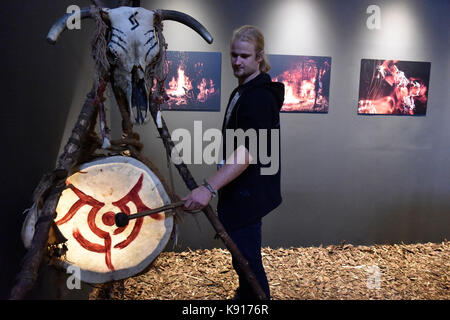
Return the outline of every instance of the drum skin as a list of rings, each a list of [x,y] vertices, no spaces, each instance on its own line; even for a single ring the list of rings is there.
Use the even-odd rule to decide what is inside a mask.
[[[84,164],[66,179],[67,187],[62,193],[57,206],[57,214],[55,222],[62,234],[68,239],[66,243],[67,251],[61,262],[65,268],[72,266],[80,268],[81,280],[88,283],[100,283],[127,278],[144,270],[160,253],[166,246],[171,234],[173,226],[173,217],[164,212],[130,220],[127,226],[120,228],[115,225],[114,215],[119,212],[130,214],[163,206],[170,203],[170,199],[157,176],[147,167],[136,159],[129,157],[116,156],[105,158]]]

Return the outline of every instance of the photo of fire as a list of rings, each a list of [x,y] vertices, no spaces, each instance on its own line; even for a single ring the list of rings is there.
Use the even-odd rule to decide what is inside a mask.
[[[430,68],[432,63],[426,62],[413,62],[393,60],[381,60],[361,59],[361,65],[360,82],[358,108],[358,114],[410,115],[425,115],[427,107]]]
[[[167,51],[167,60],[168,74],[166,80],[166,93],[169,99],[162,109],[163,110],[200,111],[220,111],[221,65],[221,52],[189,52]]]
[[[281,112],[291,112],[327,113],[329,106],[329,96],[331,63],[331,57],[307,56],[275,55],[268,55],[271,66],[270,72],[273,81],[282,82],[285,86],[285,99]]]

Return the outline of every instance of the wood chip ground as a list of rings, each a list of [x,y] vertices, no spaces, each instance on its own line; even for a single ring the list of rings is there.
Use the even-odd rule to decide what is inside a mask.
[[[270,285],[272,299],[277,300],[305,300],[314,299],[325,300],[330,299],[337,300],[378,299],[402,300],[419,299],[426,300],[433,299],[450,300],[450,240],[440,243],[357,246],[343,244],[338,246],[276,249],[266,248],[262,250],[263,262]],[[238,279],[231,265],[231,255],[226,249],[213,249],[180,252],[163,252],[144,273],[131,278],[97,286],[90,295],[90,299],[134,299],[183,300],[222,300],[232,298],[238,285]]]

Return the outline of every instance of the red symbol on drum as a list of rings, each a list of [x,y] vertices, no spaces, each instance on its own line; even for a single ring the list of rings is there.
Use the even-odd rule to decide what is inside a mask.
[[[111,271],[115,270],[111,260],[111,249],[112,241],[110,233],[100,229],[96,224],[95,220],[98,213],[105,204],[86,194],[74,186],[70,185],[71,190],[80,198],[74,203],[66,214],[60,220],[56,221],[56,225],[61,225],[71,220],[81,207],[87,205],[92,207],[88,214],[87,221],[90,230],[96,235],[104,240],[104,245],[93,243],[85,238],[80,232],[78,228],[74,228],[72,233],[74,237],[81,246],[87,250],[99,253],[105,253],[105,262],[107,266]],[[142,173],[140,178],[132,189],[123,197],[119,200],[111,203],[121,211],[130,216],[130,210],[128,203],[134,203],[138,212],[152,209],[144,204],[139,195],[139,193],[142,188],[144,175]],[[128,246],[138,236],[143,223],[143,218],[137,218],[131,232],[126,239],[115,245],[114,248],[118,249],[122,249]],[[114,219],[115,213],[110,211],[103,214],[101,218],[102,223],[109,227],[113,226],[115,223]],[[123,232],[128,226],[117,228],[113,231],[113,235],[117,235]],[[164,219],[163,215],[158,213],[149,216],[154,219],[159,220]]]

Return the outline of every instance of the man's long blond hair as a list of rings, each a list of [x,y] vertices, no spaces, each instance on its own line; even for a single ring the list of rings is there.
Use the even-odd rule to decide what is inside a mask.
[[[268,72],[271,67],[267,57],[264,51],[264,37],[261,31],[257,27],[250,25],[245,25],[234,30],[231,42],[232,44],[236,40],[246,41],[254,44],[255,48],[256,55],[262,55],[262,60],[258,69],[262,72]]]

